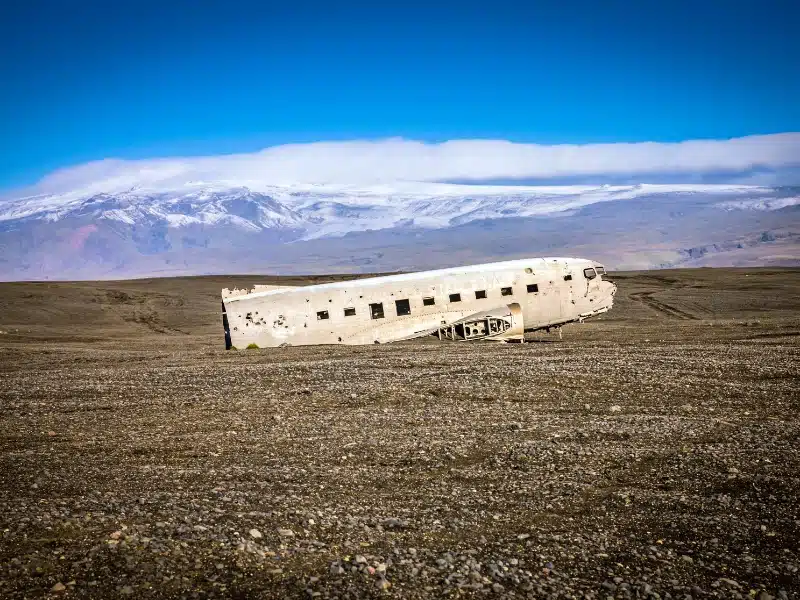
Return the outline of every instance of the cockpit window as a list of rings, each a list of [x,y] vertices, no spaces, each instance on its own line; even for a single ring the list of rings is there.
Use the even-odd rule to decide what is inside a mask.
[[[594,268],[587,268],[583,270],[585,277],[590,280],[594,279],[597,275]]]
[[[603,266],[600,266],[596,267],[596,270],[599,275],[604,275],[606,272],[604,267]]]

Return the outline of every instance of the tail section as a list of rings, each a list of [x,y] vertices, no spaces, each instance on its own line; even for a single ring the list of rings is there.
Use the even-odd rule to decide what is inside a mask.
[[[228,350],[232,348],[232,344],[229,324],[226,312],[226,309],[224,301],[222,301],[222,319],[224,331],[225,341],[225,349]]]

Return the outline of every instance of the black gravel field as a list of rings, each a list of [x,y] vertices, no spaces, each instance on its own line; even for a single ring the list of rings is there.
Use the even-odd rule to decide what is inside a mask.
[[[224,351],[219,311],[219,288],[276,279],[211,277],[111,282],[0,284],[0,597],[175,598],[461,598],[800,598],[800,273],[798,269],[703,269],[616,274],[618,305],[601,319],[565,328],[563,337],[535,333],[525,345],[444,343],[426,340],[383,346]]]

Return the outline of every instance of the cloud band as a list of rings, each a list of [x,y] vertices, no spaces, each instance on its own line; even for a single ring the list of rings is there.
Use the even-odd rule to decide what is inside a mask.
[[[467,180],[584,178],[589,182],[592,178],[621,175],[638,177],[643,181],[658,173],[699,174],[713,172],[747,173],[756,170],[776,171],[800,167],[800,133],[783,133],[722,140],[692,140],[674,143],[649,142],[572,145],[542,145],[493,140],[459,140],[440,143],[429,143],[400,139],[366,141],[324,142],[275,146],[254,153],[217,156],[180,157],[133,160],[107,159],[57,171],[43,178],[29,193],[64,193],[81,189],[92,193],[121,191],[133,187],[167,188],[189,182],[213,182],[228,181],[257,186],[308,183],[370,184],[403,181],[444,181]]]

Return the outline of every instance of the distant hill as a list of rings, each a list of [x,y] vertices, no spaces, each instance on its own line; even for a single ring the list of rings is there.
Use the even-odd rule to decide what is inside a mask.
[[[223,181],[187,183],[159,188],[132,187],[122,190],[77,189],[64,193],[16,197],[0,201],[0,279],[93,279],[224,273],[296,273],[355,272],[423,269],[531,255],[589,256],[620,270],[685,266],[800,266],[800,188],[701,184],[524,186],[403,182],[369,186],[330,184],[270,186]]]

